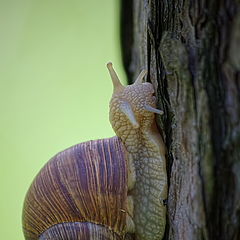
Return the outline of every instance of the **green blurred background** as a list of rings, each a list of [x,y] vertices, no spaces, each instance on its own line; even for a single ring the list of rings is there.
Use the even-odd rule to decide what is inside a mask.
[[[105,65],[110,59],[113,63],[122,80],[124,76],[120,59],[119,26],[119,10],[118,1],[106,0],[64,0],[0,0],[0,92],[0,108],[1,112],[0,125],[0,143],[1,148],[0,171],[0,239],[13,240],[24,240],[21,228],[21,214],[24,197],[29,186],[34,177],[45,163],[56,153],[70,146],[86,140],[109,137],[114,135],[108,120],[108,104],[112,90],[111,82]]]

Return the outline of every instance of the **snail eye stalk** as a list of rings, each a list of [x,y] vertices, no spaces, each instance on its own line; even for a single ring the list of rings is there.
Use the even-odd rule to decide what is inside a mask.
[[[165,113],[163,111],[152,107],[150,105],[146,105],[145,104],[144,109],[150,112],[156,113],[157,114],[162,115]]]

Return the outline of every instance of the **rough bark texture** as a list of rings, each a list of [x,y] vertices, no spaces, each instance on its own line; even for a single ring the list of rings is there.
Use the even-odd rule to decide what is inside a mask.
[[[158,107],[164,110],[165,115],[158,119],[158,124],[162,131],[168,150],[169,193],[168,198],[168,226],[166,230],[165,239],[181,239],[185,240],[200,239],[236,240],[240,238],[240,2],[236,0],[216,1],[194,0],[122,0],[121,19],[121,32],[123,63],[130,81],[144,68],[148,69],[148,81],[152,82],[156,90],[158,101]]]

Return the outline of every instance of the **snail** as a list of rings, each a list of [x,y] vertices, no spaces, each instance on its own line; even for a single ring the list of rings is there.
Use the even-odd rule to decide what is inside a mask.
[[[155,120],[155,113],[162,114],[161,110],[156,109],[156,100],[152,84],[148,82],[143,82],[146,71],[141,72],[134,84],[126,86],[122,85],[111,63],[107,65],[113,84],[113,93],[110,103],[110,122],[117,136],[110,138],[91,141],[78,144],[63,151],[54,156],[42,169],[35,178],[29,189],[25,198],[23,210],[23,231],[26,240],[119,240],[123,239],[148,240],[159,240],[163,238],[166,219],[166,208],[164,201],[167,197],[167,181],[165,151],[165,146],[161,136],[158,131]]]

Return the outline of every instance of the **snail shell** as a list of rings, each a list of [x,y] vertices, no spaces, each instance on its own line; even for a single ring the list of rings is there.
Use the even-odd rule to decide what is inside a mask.
[[[47,163],[36,177],[29,189],[25,200],[23,212],[23,227],[26,240],[69,239],[121,239],[126,230],[127,194],[127,153],[123,145],[118,137],[113,138],[90,141],[76,145],[64,151],[59,153]]]

